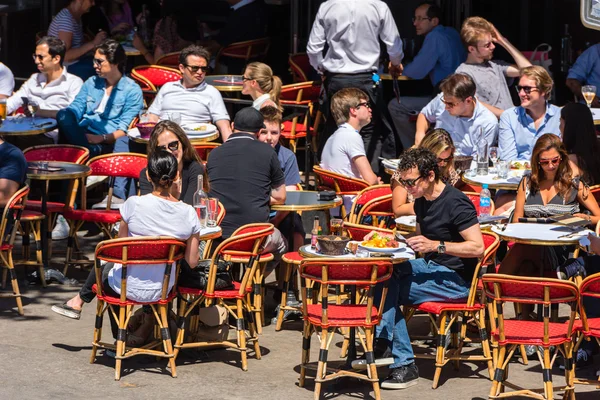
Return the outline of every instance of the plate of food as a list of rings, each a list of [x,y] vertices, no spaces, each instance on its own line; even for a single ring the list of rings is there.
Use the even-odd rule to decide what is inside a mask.
[[[363,239],[363,241],[359,243],[359,247],[366,250],[374,252],[395,252],[405,248],[407,246],[403,243],[399,242],[395,240],[393,235],[380,232],[373,231],[367,235]]]
[[[189,136],[201,136],[211,134],[217,131],[217,127],[215,125],[208,123],[196,123],[194,124],[189,124],[182,126],[185,132]]]
[[[530,161],[516,160],[510,162],[510,169],[513,170],[530,170],[531,168]]]

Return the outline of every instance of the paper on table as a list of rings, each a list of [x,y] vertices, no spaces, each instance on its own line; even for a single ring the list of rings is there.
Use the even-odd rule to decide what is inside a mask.
[[[600,108],[591,108],[592,116],[593,114],[593,121],[600,120]]]
[[[136,127],[133,128],[128,130],[128,136],[132,137],[137,138],[141,137],[141,135],[138,128]]]
[[[214,227],[210,227],[202,228],[200,232],[200,236],[205,235],[213,233],[220,232],[221,230],[222,229],[218,226]]]

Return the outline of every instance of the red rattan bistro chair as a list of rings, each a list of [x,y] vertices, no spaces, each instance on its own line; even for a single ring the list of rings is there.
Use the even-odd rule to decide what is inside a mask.
[[[143,65],[132,68],[131,77],[139,84],[142,89],[145,100],[147,104],[150,104],[156,96],[156,92],[166,83],[181,80],[182,76],[181,72],[177,69],[159,65]]]
[[[208,157],[209,153],[214,149],[220,146],[222,144],[220,143],[206,142],[208,143],[194,144],[193,146],[203,163],[206,164]]]
[[[97,245],[95,252],[95,271],[97,283],[93,285],[93,289],[97,296],[97,307],[90,363],[94,362],[98,348],[114,349],[116,354],[115,375],[115,380],[120,380],[122,360],[141,354],[168,358],[172,376],[176,378],[176,370],[172,342],[170,337],[168,319],[168,305],[176,297],[176,290],[168,288],[173,264],[183,258],[185,254],[186,243],[170,237],[156,236],[154,237],[131,237],[114,239],[101,242]],[[128,266],[141,265],[145,268],[162,268],[164,272],[161,297],[158,301],[147,303],[136,302],[127,298],[127,286]],[[133,308],[138,305],[146,305],[151,307],[160,332],[160,338],[138,348],[131,347],[126,345],[127,325],[132,315]],[[101,261],[123,264],[120,277],[121,287],[120,297],[112,297],[105,294],[102,285],[102,271],[104,266]],[[108,310],[117,320],[118,327],[116,344],[101,341],[103,316]]]
[[[241,60],[246,64],[252,61],[262,61],[265,59],[270,47],[271,39],[267,37],[268,38],[263,38],[232,43],[220,49],[215,58],[215,72],[218,73],[221,71],[222,58]]]
[[[12,293],[8,293],[0,292],[0,298],[6,298],[8,297],[15,298],[19,315],[24,315],[20,291],[14,267],[12,255],[16,233],[19,227],[20,220],[26,201],[29,190],[29,186],[25,186],[13,194],[5,205],[0,222],[0,265],[3,269],[2,276],[2,288],[6,286],[7,271],[10,272],[10,276],[12,288]]]
[[[574,345],[572,341],[573,330],[579,296],[579,290],[574,282],[548,278],[515,276],[500,274],[486,274],[482,277],[484,290],[488,300],[492,340],[498,344],[498,350],[494,349],[495,371],[489,396],[490,399],[518,396],[523,396],[546,400],[553,399],[554,390],[565,390],[565,398],[574,398],[573,366],[565,371],[566,386],[559,388],[553,388],[551,372],[556,353],[560,351],[566,360],[572,359]],[[537,346],[543,375],[544,389],[526,389],[508,381],[508,365],[515,351],[521,345],[530,345]],[[503,311],[505,301],[520,304],[538,304],[543,306],[543,321],[531,321],[516,319],[505,319]],[[568,304],[571,310],[569,319],[567,323],[550,322],[550,309],[553,304]],[[513,392],[504,392],[505,387],[512,388]],[[555,346],[554,357],[551,353],[551,346]]]
[[[179,295],[178,308],[178,330],[176,339],[174,355],[176,358],[181,348],[223,346],[237,349],[241,354],[241,366],[244,371],[248,370],[247,361],[247,340],[253,344],[256,358],[260,360],[261,354],[254,317],[253,307],[250,297],[252,290],[252,283],[261,258],[263,244],[267,237],[273,233],[274,229],[273,224],[262,223],[244,225],[236,230],[232,235],[217,246],[213,255],[206,290],[185,287],[185,282],[181,282],[178,288]],[[196,306],[209,306],[213,304],[218,304],[224,306],[236,321],[237,343],[229,340],[217,341],[207,341],[185,342],[185,320]],[[234,288],[227,290],[215,290],[217,263],[219,259],[230,260],[235,257],[248,259],[247,267],[240,282],[234,282]],[[198,320],[192,318],[190,332],[196,332],[198,328]]]
[[[364,180],[342,175],[331,171],[326,170],[317,165],[313,166],[314,174],[316,174],[320,182],[320,187],[324,187],[334,191],[340,196],[347,195],[356,195],[366,188],[371,186]],[[342,203],[340,207],[342,215],[342,219],[346,217],[347,211]]]
[[[308,56],[306,53],[298,53],[294,54],[289,54],[288,62],[293,79],[296,83],[309,81],[308,77],[312,71],[312,67],[310,64]]]
[[[372,226],[379,226],[379,219],[382,218],[382,224],[387,227],[393,219],[392,205],[391,204],[392,192],[389,184],[382,184],[368,187],[362,190],[356,197],[353,202],[349,217],[349,222],[359,224],[364,224],[363,219],[368,216],[372,216]]]
[[[380,322],[384,303],[387,292],[387,281],[390,277],[393,270],[390,260],[373,258],[358,261],[326,258],[302,260],[300,268],[301,277],[321,284],[320,289],[321,303],[309,304],[305,301],[302,308],[304,321],[302,351],[302,359],[299,386],[304,387],[306,371],[309,362],[311,338],[313,331],[320,333],[320,350],[315,381],[314,398],[319,399],[322,383],[344,376],[348,376],[371,382],[376,400],[380,398],[379,381],[373,355],[373,334],[376,325]],[[371,360],[367,368],[367,376],[356,372],[341,370],[328,375],[327,360],[328,350],[337,329],[356,328],[362,331],[365,339],[363,345],[367,360]],[[329,304],[329,285],[355,285],[368,287],[366,299],[362,304]],[[381,301],[379,305],[375,305],[373,297],[375,285],[381,282],[385,282]],[[307,299],[307,289],[303,288],[303,299]]]
[[[307,140],[307,127],[313,139],[313,149],[316,148],[315,137],[322,117],[320,112],[315,110],[315,106],[318,102],[321,88],[321,83],[316,81],[309,81],[282,86],[280,99],[282,105],[293,106],[295,105],[308,106],[308,110],[297,109],[293,109],[294,113],[300,114],[291,120],[284,121],[281,131],[281,136],[289,142],[289,148],[296,154],[297,144],[298,140],[302,138]],[[308,116],[311,115],[311,126],[308,126]]]
[[[585,298],[592,299],[600,299],[600,272],[586,277],[580,285],[580,319],[575,322],[575,330],[579,335],[573,353],[575,355],[583,340],[590,338],[600,344],[600,317],[588,318],[584,300]],[[565,370],[572,374],[574,379],[575,383],[599,384],[600,377],[596,380],[575,378],[575,370],[574,359],[565,360]]]
[[[180,52],[173,52],[162,55],[157,61],[156,59],[156,65],[170,67],[176,69],[178,68],[179,64],[179,60]]]
[[[480,213],[479,204],[480,206],[480,193],[476,192],[463,192],[472,202],[475,207],[478,217]],[[494,199],[490,199],[490,215],[494,215],[493,214],[495,210],[495,204],[493,200]]]
[[[411,335],[413,340],[425,339],[436,339],[437,345],[435,354],[415,354],[415,358],[435,359],[435,372],[432,384],[433,389],[437,389],[442,369],[447,363],[453,361],[457,366],[460,361],[486,361],[490,379],[493,374],[493,361],[486,329],[485,304],[482,293],[479,289],[481,267],[493,261],[500,242],[499,237],[494,233],[482,232],[485,249],[483,257],[479,260],[474,272],[470,287],[469,295],[466,301],[458,303],[444,302],[428,302],[413,306],[410,310],[405,311],[407,322],[413,316],[415,311],[427,313],[436,333],[434,338],[430,336],[423,338]],[[467,325],[469,321],[473,322],[480,334],[480,338],[483,355],[462,354],[464,344],[470,340],[466,337]],[[451,337],[447,335],[447,331],[450,327],[454,328]],[[452,343],[445,343],[449,337]]]
[[[90,167],[92,176],[96,175],[109,177],[109,184],[108,199],[106,209],[75,209],[72,207],[66,209],[63,215],[68,222],[70,227],[65,263],[63,274],[66,274],[70,264],[75,264],[90,263],[86,260],[75,260],[71,259],[74,248],[77,248],[77,232],[85,222],[95,223],[108,238],[112,238],[112,226],[121,219],[120,210],[112,210],[110,202],[112,196],[115,178],[119,177],[130,178],[137,180],[141,170],[147,166],[147,162],[146,155],[134,153],[112,153],[95,157],[88,161],[86,165]],[[82,190],[86,190],[84,184]]]

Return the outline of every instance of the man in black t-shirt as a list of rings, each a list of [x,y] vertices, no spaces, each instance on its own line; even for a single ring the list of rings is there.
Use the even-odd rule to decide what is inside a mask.
[[[416,233],[407,239],[407,244],[416,252],[423,254],[424,258],[415,259],[395,266],[385,301],[383,318],[376,331],[375,357],[378,365],[390,364],[390,376],[381,384],[384,389],[403,389],[417,384],[418,374],[404,316],[398,306],[408,304],[419,304],[427,302],[457,302],[466,300],[475,265],[484,252],[484,246],[475,208],[471,201],[464,193],[440,180],[436,156],[425,148],[411,148],[400,155],[399,164],[400,182],[415,199],[414,206],[417,222]],[[391,341],[392,358],[383,358]],[[358,368],[365,365],[364,360],[358,360],[352,365]]]
[[[210,186],[209,196],[218,198],[225,208],[226,213],[221,225],[223,239],[230,237],[235,230],[243,225],[251,223],[269,222],[270,204],[285,204],[286,196],[285,181],[277,154],[271,146],[257,140],[258,133],[265,128],[263,115],[250,106],[239,111],[235,116],[232,126],[233,132],[223,144],[210,152],[207,163],[207,169]],[[274,253],[275,261],[267,267],[269,272],[275,267],[280,257],[285,253],[287,246],[285,239],[277,229],[267,240],[264,251]]]

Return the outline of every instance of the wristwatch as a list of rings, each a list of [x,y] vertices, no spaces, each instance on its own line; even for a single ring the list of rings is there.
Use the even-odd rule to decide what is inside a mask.
[[[107,135],[105,134],[102,135],[103,143],[107,143]]]
[[[446,251],[445,241],[441,240],[437,248],[438,255],[439,254],[444,254]]]

